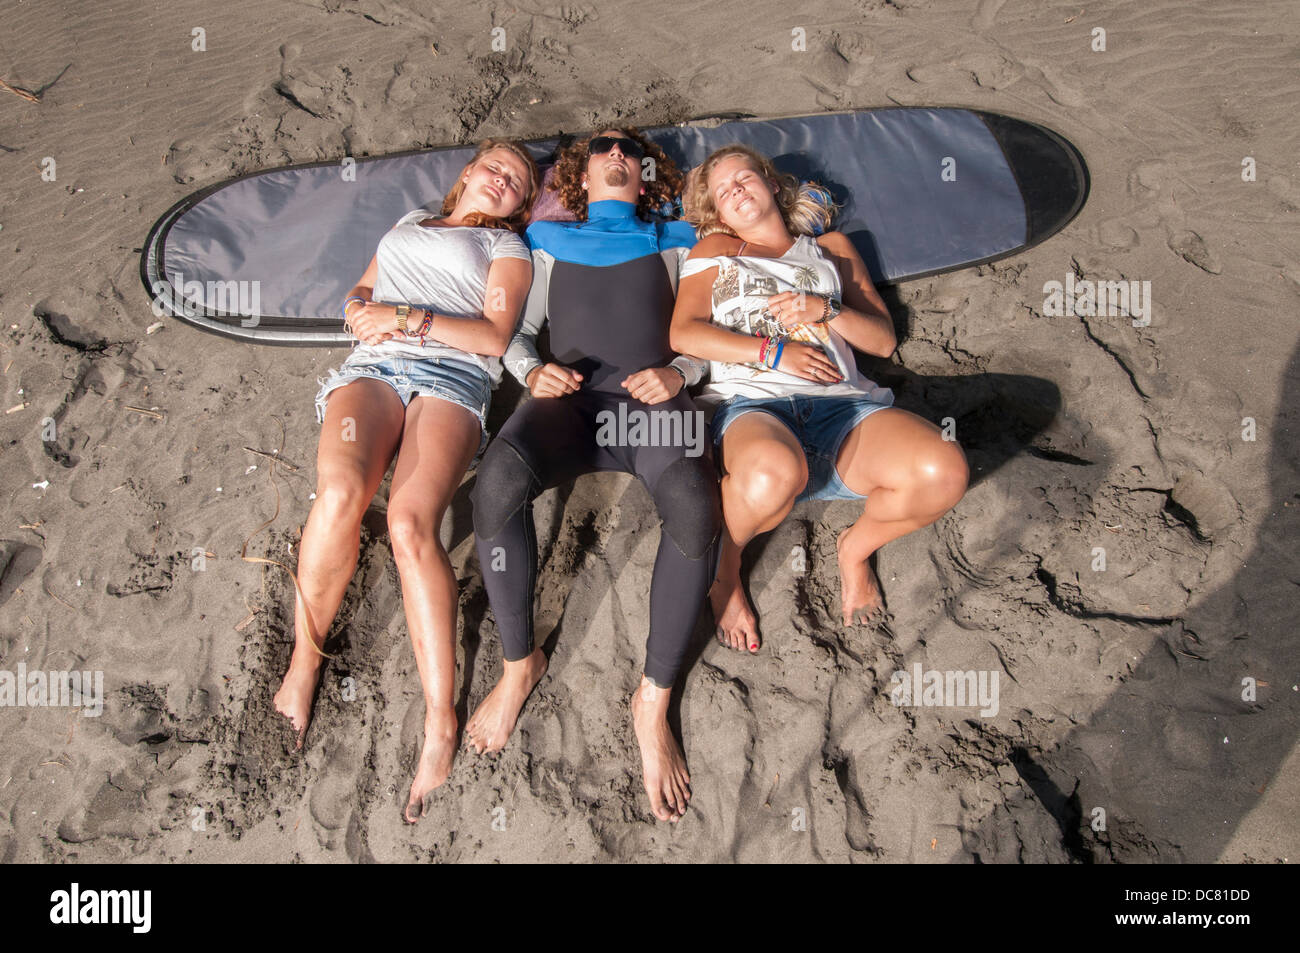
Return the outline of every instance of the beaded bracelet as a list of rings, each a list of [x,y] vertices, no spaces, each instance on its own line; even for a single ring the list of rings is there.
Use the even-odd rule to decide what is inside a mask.
[[[420,346],[424,347],[425,338],[431,327],[433,320],[433,312],[427,309],[423,309],[424,317],[419,327],[414,333],[418,335],[420,339]]]
[[[758,362],[766,367],[766,355],[770,339],[765,337],[761,339],[760,349],[758,358]]]

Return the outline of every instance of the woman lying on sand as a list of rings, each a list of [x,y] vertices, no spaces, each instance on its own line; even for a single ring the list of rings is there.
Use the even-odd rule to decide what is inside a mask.
[[[715,151],[695,173],[687,208],[701,238],[683,267],[670,340],[675,351],[711,360],[710,379],[699,401],[718,405],[711,428],[724,476],[721,485],[725,526],[719,569],[710,595],[721,641],[736,649],[759,649],[758,623],[740,582],[741,551],[757,534],[775,529],[798,501],[817,499],[866,499],[861,516],[837,540],[844,625],[867,624],[884,609],[879,584],[867,560],[884,544],[933,522],[959,502],[967,486],[968,470],[962,450],[921,417],[892,407],[893,394],[860,375],[853,351],[887,358],[897,345],[892,320],[852,243],[843,233],[825,231],[833,213],[811,188],[777,172],[769,160],[746,146],[734,144]]]
[[[424,815],[424,796],[446,780],[452,765],[458,726],[453,704],[457,594],[455,575],[438,534],[442,517],[468,467],[487,442],[485,413],[531,279],[531,255],[520,235],[540,186],[537,168],[524,145],[491,138],[483,141],[435,216],[427,207],[408,212],[381,240],[373,260],[342,306],[349,331],[362,342],[323,385],[315,401],[322,428],[318,453],[316,497],[303,532],[298,568],[301,593],[295,612],[295,646],[288,671],[274,700],[276,709],[291,721],[300,748],[308,725],[323,658],[320,649],[358,562],[361,519],[396,455],[387,512],[390,540],[402,584],[403,601],[426,702],[423,749],[404,815],[411,822]]]

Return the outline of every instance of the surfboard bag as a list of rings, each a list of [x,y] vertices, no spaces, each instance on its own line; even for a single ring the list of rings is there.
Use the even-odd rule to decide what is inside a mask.
[[[778,169],[824,185],[842,207],[833,227],[850,235],[877,284],[889,284],[989,262],[1033,247],[1066,225],[1081,210],[1088,191],[1088,171],[1077,149],[1056,133],[1032,123],[990,113],[950,108],[887,108],[776,119],[718,118],[644,130],[683,170],[701,163],[714,148],[740,141],[771,157]],[[267,344],[333,346],[350,343],[339,312],[345,295],[364,272],[382,235],[406,212],[425,205],[436,207],[474,151],[474,146],[452,146],[380,157],[312,163],[249,174],[199,190],[171,207],[152,227],[141,257],[141,278],[157,309],[206,331]],[[528,143],[539,164],[549,162],[561,140],[552,138]]]

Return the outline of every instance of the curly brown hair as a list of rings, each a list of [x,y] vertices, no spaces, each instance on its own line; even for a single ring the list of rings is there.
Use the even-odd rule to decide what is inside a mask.
[[[653,160],[652,173],[649,179],[642,178],[645,192],[637,201],[637,213],[642,217],[679,197],[684,179],[676,165],[659,146],[649,139],[635,127],[622,127],[608,126],[601,129],[615,129],[641,145],[647,157]],[[598,132],[583,140],[575,142],[562,151],[554,166],[554,177],[548,188],[556,193],[560,203],[580,220],[587,218],[588,192],[581,187],[589,159],[588,145]]]
[[[457,176],[455,186],[446,194],[441,209],[441,215],[445,217],[453,212],[465,188],[464,174],[489,152],[498,148],[510,151],[524,162],[528,172],[529,181],[523,200],[517,210],[507,218],[502,219],[476,212],[471,213],[465,217],[465,225],[469,226],[502,229],[522,233],[527,225],[531,210],[540,192],[541,180],[537,165],[527,147],[519,141],[500,138],[489,138],[479,142],[475,155]]]

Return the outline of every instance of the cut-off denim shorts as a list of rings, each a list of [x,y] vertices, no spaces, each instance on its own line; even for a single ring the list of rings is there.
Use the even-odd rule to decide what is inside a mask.
[[[390,358],[378,361],[346,361],[337,369],[331,369],[327,380],[317,380],[322,385],[315,399],[318,422],[324,424],[327,399],[332,391],[360,379],[369,378],[380,380],[390,385],[402,401],[405,408],[415,396],[431,396],[456,404],[471,412],[479,420],[481,438],[476,457],[483,452],[488,440],[486,418],[492,390],[491,380],[485,370],[471,363],[452,359],[431,357],[420,359]]]
[[[721,461],[721,442],[726,429],[739,417],[746,413],[760,411],[774,416],[792,432],[806,455],[809,473],[808,483],[795,502],[817,500],[861,500],[867,498],[854,492],[843,482],[836,468],[836,461],[841,445],[851,430],[876,411],[892,406],[892,402],[881,403],[864,396],[794,396],[775,398],[750,398],[737,396],[728,399],[719,405],[711,421],[715,458]]]

